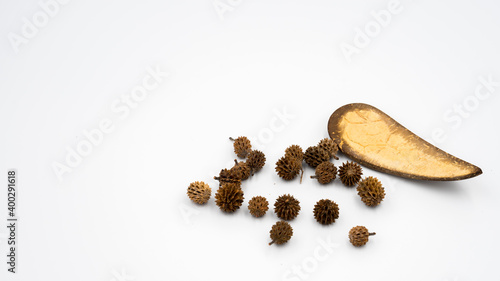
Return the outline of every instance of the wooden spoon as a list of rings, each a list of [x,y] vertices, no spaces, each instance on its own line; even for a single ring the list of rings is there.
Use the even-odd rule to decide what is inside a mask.
[[[449,154],[427,142],[410,131],[386,114],[373,106],[360,103],[354,103],[345,105],[336,110],[331,116],[328,123],[328,130],[330,137],[338,143],[341,151],[348,156],[359,163],[375,170],[407,178],[425,180],[448,181],[465,179],[480,175],[482,172],[480,168]]]

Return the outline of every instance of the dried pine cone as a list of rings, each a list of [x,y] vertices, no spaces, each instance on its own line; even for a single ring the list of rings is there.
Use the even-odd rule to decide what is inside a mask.
[[[377,206],[384,199],[385,195],[385,191],[380,181],[377,178],[369,176],[360,181],[357,188],[358,194],[363,202],[368,206]]]
[[[241,136],[235,139],[231,138],[229,139],[235,142],[233,144],[235,154],[240,158],[245,158],[251,151],[251,145],[250,141],[247,137],[243,136]]]
[[[300,208],[299,201],[292,196],[288,194],[289,195],[283,195],[279,197],[276,201],[274,205],[275,209],[274,208],[275,212],[279,218],[286,220],[291,220],[295,218],[298,214],[300,210]]]
[[[304,159],[307,164],[313,168],[315,168],[321,163],[329,160],[330,158],[328,152],[316,146],[308,147],[304,154]]]
[[[208,184],[205,183],[201,181],[197,181],[190,184],[187,190],[187,194],[190,199],[194,202],[198,204],[205,204],[209,199],[211,195],[211,189]]]
[[[280,177],[286,180],[291,180],[297,176],[302,168],[301,162],[298,159],[285,156],[284,156],[277,161],[275,170],[279,176]]]
[[[366,227],[362,226],[357,226],[352,228],[349,232],[349,239],[352,244],[357,247],[365,245],[368,241],[369,240],[369,236],[377,234],[375,233],[369,233]]]
[[[361,178],[362,173],[362,169],[360,165],[354,162],[352,162],[346,161],[348,162],[341,164],[343,165],[339,167],[339,177],[342,183],[347,186],[353,186],[359,182]]]
[[[246,162],[249,166],[252,172],[252,174],[255,172],[259,171],[265,164],[266,160],[264,153],[258,150],[254,150],[249,153],[249,154],[247,158],[247,162]]]
[[[219,181],[219,185],[221,185],[225,183],[232,183],[241,184],[241,179],[238,174],[235,173],[237,172],[231,169],[230,170],[226,169],[222,169],[220,172],[219,176],[214,176],[214,179]]]
[[[325,161],[317,166],[315,171],[315,175],[310,177],[312,178],[316,178],[320,184],[327,184],[331,182],[336,178],[337,170],[337,169],[334,164],[328,161]]]
[[[302,162],[304,155],[302,148],[298,145],[290,145],[285,151],[285,156],[287,157],[294,158]]]
[[[318,201],[314,207],[314,216],[316,220],[320,223],[324,225],[327,225],[333,223],[339,216],[339,210],[338,203],[337,205],[334,201],[327,199],[323,199]]]
[[[243,196],[243,192],[238,184],[232,183],[226,183],[219,187],[219,188],[215,195],[215,200],[216,204],[222,211],[227,212],[233,212],[240,208],[243,202],[244,197]]]
[[[247,163],[240,161],[239,163],[235,158],[235,164],[231,169],[232,172],[236,177],[237,178],[241,180],[245,180],[249,178],[251,173],[251,170]]]
[[[329,138],[324,138],[319,142],[317,146],[322,149],[328,152],[330,158],[332,158],[332,157],[337,160],[339,160],[339,159],[336,155],[339,149],[337,143],[333,140]]]
[[[291,238],[293,234],[293,230],[289,223],[284,221],[278,221],[277,223],[273,225],[271,230],[270,231],[270,238],[273,240],[268,244],[271,245],[275,243],[279,245],[286,243]]]
[[[248,208],[252,216],[256,217],[260,217],[264,216],[268,209],[268,202],[266,198],[261,196],[254,196],[249,202]]]

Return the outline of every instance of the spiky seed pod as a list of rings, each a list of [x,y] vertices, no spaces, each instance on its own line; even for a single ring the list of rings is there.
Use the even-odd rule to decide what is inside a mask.
[[[357,247],[365,245],[368,241],[369,240],[369,236],[375,235],[377,233],[370,233],[366,227],[362,226],[357,226],[352,228],[349,232],[349,239],[351,243],[352,244]]]
[[[245,136],[241,136],[235,139],[231,138],[229,139],[235,142],[233,144],[235,154],[240,158],[245,158],[251,151],[251,144],[250,140],[246,137]]]
[[[324,225],[327,225],[335,222],[335,221],[339,216],[339,209],[338,204],[331,200],[327,199],[320,199],[316,204],[313,211],[315,219],[320,223]]]
[[[298,159],[285,156],[277,160],[275,169],[279,177],[280,177],[285,180],[291,180],[295,178],[300,172],[302,168],[301,161],[300,163]]]
[[[243,196],[243,192],[238,184],[234,183],[226,183],[220,186],[215,195],[215,200],[216,204],[222,211],[227,212],[233,212],[240,208],[243,202],[244,197]]]
[[[315,168],[320,164],[323,162],[328,161],[330,158],[328,152],[316,146],[312,146],[308,148],[307,148],[304,154],[304,159],[307,164],[313,168]]]
[[[339,159],[336,155],[339,149],[337,143],[333,140],[329,138],[324,138],[319,142],[317,146],[322,149],[328,152],[330,158],[333,158],[337,160]]]
[[[363,202],[368,206],[376,206],[380,204],[380,202],[384,199],[385,195],[385,191],[380,181],[377,178],[369,176],[371,177],[367,177],[360,181],[357,188],[358,194]]]
[[[269,208],[268,205],[268,202],[266,198],[261,196],[254,196],[249,202],[248,208],[252,216],[257,217],[263,217]]]
[[[218,177],[214,175],[214,179],[219,181],[219,185],[221,185],[225,183],[232,183],[241,184],[241,179],[239,176],[234,170],[230,169],[222,169],[220,172]]]
[[[292,196],[288,194],[289,195],[283,195],[279,197],[276,201],[274,205],[274,210],[278,217],[285,220],[291,220],[295,218],[299,213],[300,209],[301,209],[299,204],[300,202]]]
[[[232,172],[235,176],[241,180],[245,180],[249,178],[251,173],[251,170],[248,164],[242,161],[238,162],[235,158],[235,165],[231,168]]]
[[[286,243],[293,235],[293,230],[291,226],[288,222],[282,221],[278,221],[277,223],[273,225],[271,230],[270,231],[270,237],[272,241],[268,244],[271,245],[275,243],[279,245]]]
[[[255,172],[259,171],[265,164],[266,160],[266,158],[263,152],[258,150],[252,150],[249,154],[247,158],[247,162],[246,162],[249,166],[252,172],[252,174]]]
[[[303,161],[304,153],[302,149],[299,145],[290,145],[285,151],[285,156],[287,157],[294,158],[300,161],[301,162]]]
[[[339,168],[338,174],[341,181],[344,185],[349,186],[354,186],[360,181],[362,173],[362,169],[360,165],[354,162],[352,162],[346,161],[348,162],[342,164]]]
[[[331,182],[336,178],[337,170],[337,169],[334,164],[328,161],[325,161],[317,166],[315,170],[315,175],[310,177],[312,178],[316,178],[320,184],[327,184]]]
[[[198,204],[204,204],[208,201],[211,196],[211,189],[208,184],[205,183],[201,181],[196,181],[191,183],[188,187],[187,192],[188,197],[194,202]]]

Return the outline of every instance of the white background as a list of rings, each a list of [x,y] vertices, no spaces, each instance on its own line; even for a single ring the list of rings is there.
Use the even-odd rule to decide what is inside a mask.
[[[349,58],[342,53],[341,44],[355,45],[356,28],[364,29],[375,21],[371,11],[387,10],[389,1],[220,1],[232,9],[218,12],[212,1],[75,1],[62,5],[34,32],[23,34],[23,26],[44,11],[38,1],[0,1],[0,127],[0,169],[4,181],[0,197],[2,221],[6,218],[6,170],[17,168],[19,184],[18,275],[9,274],[5,262],[7,232],[3,222],[0,231],[0,280],[293,280],[498,280],[499,224],[498,162],[500,85],[484,90],[479,77],[500,81],[499,4],[495,1],[400,1],[400,11],[370,37],[370,42]],[[386,189],[386,198],[378,208],[365,207],[353,189],[346,188],[338,181],[323,187],[309,177],[314,171],[307,167],[303,183],[282,181],[274,172],[275,163],[288,145],[298,144],[305,148],[327,136],[326,123],[333,110],[350,102],[363,102],[376,106],[419,135],[437,144],[440,148],[482,168],[483,176],[457,182],[427,182],[404,180],[364,168],[364,174],[379,177]],[[245,201],[241,209],[227,216],[215,206],[213,196],[205,207],[191,203],[185,193],[190,182],[200,180],[210,183],[214,195],[218,184],[211,178],[235,158],[229,138],[247,134],[268,158],[263,170],[244,183]],[[278,219],[271,209],[261,220],[249,216],[246,202],[255,195],[265,195],[271,202],[288,192],[301,201],[301,214],[291,222],[295,236],[284,246],[268,246],[270,228]],[[67,149],[74,149],[87,139],[83,132],[97,129],[103,120],[111,120],[114,129],[85,157],[59,180],[53,169],[54,162],[66,166]],[[148,76],[148,67],[170,73],[127,115],[112,109]],[[315,221],[311,213],[316,200],[330,198],[340,205],[340,219],[326,228]],[[346,237],[350,228],[362,224],[377,233],[364,248],[353,248]],[[320,240],[333,242],[331,253],[322,247]],[[10,40],[16,35],[25,39],[17,45]],[[474,96],[477,87],[483,89],[481,100]],[[465,109],[461,116],[456,112],[458,105]],[[343,155],[336,165],[348,159]]]

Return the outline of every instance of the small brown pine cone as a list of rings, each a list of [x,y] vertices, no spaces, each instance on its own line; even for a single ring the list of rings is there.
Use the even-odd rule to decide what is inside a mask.
[[[280,177],[285,180],[291,180],[295,178],[300,172],[302,168],[301,162],[298,159],[285,156],[284,156],[277,161],[275,170],[279,176]]]
[[[307,148],[304,154],[304,159],[307,164],[313,168],[315,168],[320,164],[323,162],[328,161],[330,158],[328,152],[316,146],[312,146],[312,147]]]
[[[316,178],[320,184],[327,184],[331,182],[336,178],[337,170],[337,169],[334,164],[328,161],[325,161],[317,166],[315,171],[315,175],[310,177],[312,178]]]
[[[342,164],[339,168],[338,174],[341,181],[344,185],[349,186],[354,186],[360,181],[362,173],[362,169],[360,165],[354,162],[352,162],[346,161],[348,162]]]
[[[241,136],[235,139],[231,138],[229,139],[235,142],[233,144],[235,154],[240,158],[245,158],[251,151],[251,144],[250,140],[246,137],[245,136]]]
[[[226,183],[220,186],[215,195],[215,200],[216,204],[222,211],[227,212],[233,212],[240,208],[242,204],[244,199],[243,192],[238,184],[232,183]]]
[[[272,241],[268,244],[271,245],[274,243],[280,245],[285,243],[288,242],[293,235],[293,230],[289,223],[284,221],[278,221],[277,223],[273,225],[271,230],[270,231],[270,237]]]
[[[232,172],[235,176],[241,180],[245,180],[249,178],[251,173],[251,170],[248,164],[242,161],[238,162],[239,161],[235,160],[235,165],[231,168]]]
[[[247,162],[246,162],[249,166],[252,172],[252,174],[255,172],[259,171],[265,165],[266,159],[266,158],[263,152],[258,150],[254,150],[249,153],[249,154],[247,158]]]
[[[369,240],[369,236],[375,235],[377,233],[370,233],[366,227],[362,226],[357,226],[352,228],[349,232],[349,239],[351,243],[352,244],[357,247],[365,245],[368,241]]]
[[[324,138],[319,142],[317,146],[322,149],[328,152],[330,158],[333,158],[337,160],[339,159],[336,155],[339,149],[337,143],[333,140],[329,138]]]
[[[334,201],[327,199],[323,199],[318,201],[314,207],[314,211],[313,209],[315,219],[320,223],[324,225],[327,225],[335,222],[335,221],[339,216],[339,210],[338,203],[337,205]]]
[[[276,201],[274,205],[275,209],[274,207],[275,212],[279,218],[286,220],[291,220],[295,218],[299,213],[300,209],[301,209],[299,204],[300,202],[292,196],[288,194],[289,195],[283,195],[279,197]]]
[[[302,149],[299,145],[290,145],[285,151],[285,157],[295,158],[301,162],[303,161],[304,153]]]
[[[263,217],[269,208],[268,205],[268,202],[266,198],[261,196],[254,196],[249,202],[248,208],[252,216],[257,217]]]
[[[357,188],[358,194],[361,198],[361,199],[366,205],[371,207],[379,205],[382,200],[384,199],[385,195],[385,191],[380,181],[377,178],[369,176],[371,177],[367,177],[360,181]]]
[[[241,184],[241,180],[234,170],[230,169],[222,169],[220,172],[218,177],[214,175],[214,179],[219,181],[219,185],[221,186],[223,184],[228,183],[232,183]]]
[[[204,204],[208,201],[211,196],[211,189],[208,184],[205,183],[201,181],[197,181],[190,184],[187,190],[187,194],[190,199],[194,202],[198,204]]]

